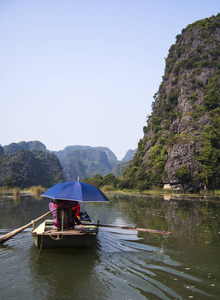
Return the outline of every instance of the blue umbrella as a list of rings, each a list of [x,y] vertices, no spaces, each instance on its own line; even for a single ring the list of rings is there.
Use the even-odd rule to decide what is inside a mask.
[[[40,196],[51,198],[55,200],[66,200],[71,201],[92,202],[104,202],[109,201],[109,200],[101,190],[94,186],[78,181],[71,181],[73,182],[68,182],[60,183],[55,185],[49,189],[44,193]]]

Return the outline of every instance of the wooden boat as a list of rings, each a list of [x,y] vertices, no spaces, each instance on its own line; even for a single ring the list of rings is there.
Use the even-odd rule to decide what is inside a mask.
[[[72,228],[60,230],[58,228],[54,228],[53,221],[51,220],[46,220],[37,227],[38,228],[31,230],[31,234],[35,244],[39,249],[68,248],[86,248],[90,247],[95,240],[98,233],[98,226],[91,222],[86,222],[82,221],[81,225],[76,225]]]

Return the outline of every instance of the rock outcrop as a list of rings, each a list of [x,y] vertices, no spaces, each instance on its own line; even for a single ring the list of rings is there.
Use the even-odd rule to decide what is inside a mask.
[[[220,143],[220,91],[219,87],[220,81],[220,13],[216,16],[198,21],[188,26],[176,38],[176,43],[171,46],[166,62],[165,74],[158,91],[154,96],[155,102],[152,103],[152,115],[148,117],[147,124],[144,128],[144,137],[140,140],[137,152],[132,162],[126,170],[122,179],[125,187],[136,188],[141,190],[164,185],[183,190],[197,190],[208,187],[214,189],[220,187]]]

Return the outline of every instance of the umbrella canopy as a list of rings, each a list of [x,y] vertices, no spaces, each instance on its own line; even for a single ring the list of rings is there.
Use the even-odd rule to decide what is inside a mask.
[[[92,202],[105,202],[109,201],[109,200],[101,190],[94,186],[78,181],[74,181],[72,182],[68,182],[60,183],[55,185],[49,189],[44,193],[40,196],[51,198],[55,200],[66,200],[71,201]]]

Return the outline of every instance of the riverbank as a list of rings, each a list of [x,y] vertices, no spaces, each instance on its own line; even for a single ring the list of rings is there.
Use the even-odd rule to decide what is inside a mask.
[[[178,191],[174,190],[158,189],[150,190],[146,190],[141,192],[136,190],[125,189],[121,190],[113,189],[111,190],[103,188],[101,189],[106,193],[120,193],[124,194],[143,195],[174,195],[185,196],[183,195],[190,196],[197,196],[195,197],[202,196],[219,196],[220,198],[220,190],[208,191],[204,192],[204,191],[199,192],[201,193],[185,193]]]
[[[21,196],[33,196],[37,198],[39,198],[43,192],[45,192],[46,189],[41,186],[34,186],[23,190],[17,187],[13,188],[10,188],[0,187],[0,196],[18,198]]]
[[[175,200],[173,201],[183,200],[195,202],[193,201],[199,201],[204,202],[204,201],[220,203],[220,194],[209,193],[205,194],[198,194],[168,193],[159,192],[155,193],[154,191],[145,192],[123,191],[112,191],[110,192],[106,192],[107,197],[113,197],[111,196],[118,197],[116,196],[123,197],[129,199],[130,199],[134,197],[142,198],[150,197],[153,199],[155,199],[159,197],[164,199],[166,201]]]
[[[112,187],[107,186],[103,186],[101,189],[104,193],[108,194],[129,195],[134,195],[145,196],[149,195],[154,196],[163,195],[165,200],[167,200],[172,197],[178,198],[181,197],[195,198],[202,197],[219,197],[220,200],[220,190],[201,192],[199,193],[183,193],[178,191],[172,190],[160,189],[148,190],[140,192],[141,191],[127,189],[119,190]],[[38,198],[46,191],[46,188],[45,188],[41,186],[35,186],[22,190],[19,187],[11,188],[0,187],[0,196],[17,198],[21,196],[32,196]]]

